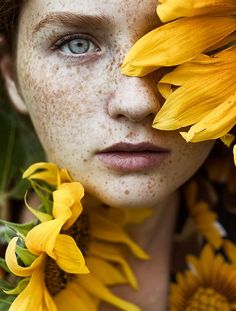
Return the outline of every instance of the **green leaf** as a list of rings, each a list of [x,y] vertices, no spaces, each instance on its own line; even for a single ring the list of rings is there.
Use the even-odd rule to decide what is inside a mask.
[[[29,231],[34,227],[35,227],[35,222],[31,222],[26,224],[18,224],[6,221],[0,219],[0,224],[2,224],[13,230],[17,233],[21,235],[26,236]]]
[[[45,157],[43,150],[35,133],[28,117],[18,114],[10,105],[6,100],[0,99],[0,194],[4,193],[18,199],[21,198],[24,191],[21,187],[14,189],[15,185],[21,180],[22,172],[30,165],[35,162],[44,161]]]
[[[32,263],[37,257],[35,256],[26,249],[18,245],[16,247],[16,252],[19,257],[25,266],[30,266]]]
[[[5,263],[5,259],[1,258],[0,259],[0,268],[1,268],[5,271],[9,273],[11,273],[7,266],[6,261]]]
[[[20,281],[19,282],[15,288],[10,290],[4,290],[4,292],[8,295],[18,295],[25,289],[29,282],[30,278],[25,278]]]
[[[9,290],[13,289],[15,287],[11,286],[13,285],[11,284],[5,280],[4,280],[0,278],[0,289]]]

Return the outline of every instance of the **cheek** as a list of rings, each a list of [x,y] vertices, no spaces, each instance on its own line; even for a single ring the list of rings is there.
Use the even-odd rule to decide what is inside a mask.
[[[22,93],[29,110],[30,114],[39,136],[43,138],[43,143],[49,144],[58,137],[66,139],[72,136],[77,137],[81,137],[91,129],[91,124],[95,122],[101,121],[107,100],[111,91],[107,86],[109,85],[106,80],[106,77],[102,76],[95,80],[89,68],[78,68],[70,66],[66,66],[62,69],[58,64],[50,64],[50,66],[39,60],[29,64],[23,61],[20,65],[25,70],[19,70],[20,74],[19,80]]]

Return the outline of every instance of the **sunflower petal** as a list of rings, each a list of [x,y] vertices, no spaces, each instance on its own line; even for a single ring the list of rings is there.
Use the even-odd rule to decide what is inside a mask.
[[[138,287],[136,278],[132,270],[127,262],[124,258],[124,256],[120,250],[116,247],[114,245],[110,245],[107,243],[97,242],[93,241],[90,245],[89,254],[93,255],[108,261],[113,262],[120,265],[125,277],[127,281],[133,288],[137,289],[137,287]]]
[[[55,258],[53,251],[57,239],[61,229],[63,225],[63,222],[59,219],[55,219],[50,221],[49,221],[38,225],[31,230],[27,235],[25,241],[25,243],[30,252],[31,252],[36,255],[40,255],[42,252],[46,252],[50,257]]]
[[[78,284],[78,282],[70,282],[66,288],[62,291],[54,298],[58,311],[63,311],[67,310],[72,311],[96,311],[98,310],[97,306],[97,302],[95,297],[91,295]]]
[[[18,264],[16,254],[16,245],[18,238],[16,237],[9,242],[6,252],[6,256],[5,257],[6,263],[10,271],[14,274],[18,276],[25,277],[31,276],[31,275],[36,268],[42,264],[45,259],[45,255],[43,254],[41,255],[37,258],[35,260],[29,267],[22,267]]]
[[[213,45],[222,40],[236,30],[236,17],[222,17],[203,16],[199,17],[184,18],[164,25],[152,31],[137,41],[131,49],[125,58],[122,67],[121,66],[122,73],[131,76],[143,76],[163,66],[175,66],[191,60],[195,57],[200,54]]]
[[[91,235],[97,238],[98,239],[108,241],[115,243],[123,243],[128,246],[135,256],[141,259],[145,260],[149,258],[149,255],[136,243],[132,240],[124,230],[118,225],[105,218],[104,218],[97,213],[97,214],[90,215],[91,229]]]
[[[72,274],[85,274],[89,273],[89,271],[85,264],[85,261],[83,255],[76,244],[73,238],[67,235],[61,234],[57,238],[54,249],[55,260],[57,264],[62,270]]]
[[[191,141],[192,142],[198,142],[206,140],[215,139],[225,136],[234,126],[236,123],[236,93],[231,96],[224,102],[217,107],[210,113],[193,126],[190,129],[187,133],[181,133],[181,134],[187,142]]]
[[[67,229],[72,226],[82,212],[82,208],[81,199],[83,198],[84,194],[84,189],[82,185],[78,182],[73,182],[69,183],[65,183],[59,186],[57,192],[56,190],[53,194],[54,203],[53,204],[53,214],[55,218],[61,218],[65,220],[67,221],[64,225],[64,229]]]
[[[22,293],[15,299],[10,308],[9,311],[27,311],[31,310],[44,311],[58,311],[44,284],[44,274],[43,270],[37,269],[33,272],[28,285]]]
[[[59,184],[60,177],[59,172],[59,170],[56,164],[52,163],[41,162],[32,165],[24,172],[23,177],[31,180],[35,179],[42,180],[46,182],[51,185],[56,186]],[[38,172],[36,171],[41,170],[43,171]]]
[[[86,260],[86,265],[87,263],[89,269],[93,275],[96,275],[104,284],[109,286],[110,285],[125,284],[128,282],[127,281],[117,267],[114,266],[108,262],[94,256],[89,256]]]
[[[84,288],[90,293],[95,296],[113,305],[122,310],[127,311],[141,311],[139,307],[120,298],[111,293],[104,284],[91,274],[87,275],[82,275],[78,277],[79,283]]]
[[[163,84],[181,86],[171,94],[167,99],[164,105],[158,113],[154,121],[153,126],[154,128],[164,130],[173,130],[194,124],[198,122],[205,117],[220,105],[229,99],[236,91],[236,79],[232,68],[236,67],[236,49],[235,47],[219,53],[212,57],[200,55],[192,61],[182,65],[172,72],[163,77],[159,83],[159,87],[161,88]],[[223,106],[233,109],[229,103]],[[235,115],[227,116],[232,120]]]
[[[188,0],[189,1],[183,0],[159,0],[160,4],[157,7],[157,13],[161,20],[161,21],[165,23],[176,19],[182,17],[201,15],[225,15],[229,14],[231,15],[236,14],[236,5],[235,0]]]

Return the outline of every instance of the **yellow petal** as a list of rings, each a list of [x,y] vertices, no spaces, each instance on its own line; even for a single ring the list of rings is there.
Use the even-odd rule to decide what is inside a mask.
[[[236,167],[236,145],[234,145],[233,149],[234,161]]]
[[[159,0],[159,4],[157,7],[157,13],[163,23],[168,22],[178,18],[187,16],[206,15],[224,15],[229,14],[231,15],[236,14],[236,5],[235,0],[188,0],[189,1],[183,0]]]
[[[28,285],[22,293],[15,299],[10,308],[9,311],[27,311],[31,310],[44,311],[57,311],[57,309],[51,297],[48,292],[44,283],[44,271],[39,269],[36,269],[33,273],[30,279],[30,281]]]
[[[225,240],[223,244],[224,250],[228,258],[231,262],[235,264],[236,262],[236,245],[230,241],[229,240]]]
[[[71,176],[67,170],[63,168],[64,169],[60,169],[60,182],[63,183],[73,182],[73,180]]]
[[[122,66],[122,73],[131,76],[143,76],[163,66],[175,66],[191,60],[198,55],[203,52],[211,46],[222,40],[227,36],[236,30],[236,17],[222,17],[203,16],[199,17],[184,18],[162,26],[152,31],[137,41],[131,49],[126,57]]]
[[[73,238],[67,235],[61,234],[58,237],[54,248],[55,260],[57,264],[62,270],[72,274],[85,274],[89,273],[89,271],[85,264],[85,261],[82,252],[80,251]]]
[[[219,53],[212,57],[200,55],[190,62],[182,65],[172,72],[166,75],[160,80],[159,85],[160,89],[164,83],[170,86],[181,86],[169,96],[154,120],[153,127],[157,129],[166,130],[172,130],[191,125],[198,122],[205,117],[221,104],[225,102],[236,90],[236,79],[233,68],[236,68],[236,48],[234,47]]]
[[[84,195],[84,189],[82,185],[78,182],[73,182],[71,183],[65,183],[59,186],[57,192],[56,190],[53,194],[53,214],[55,218],[61,218],[65,220],[66,220],[66,222],[63,229],[67,229],[72,226],[82,212],[82,208],[81,201]]]
[[[94,276],[91,274],[87,275],[82,275],[78,277],[79,284],[83,287],[90,293],[95,296],[113,305],[122,310],[127,311],[142,311],[137,306],[126,301],[112,294],[105,285]]]
[[[227,100],[217,107],[210,113],[193,126],[190,129],[187,133],[181,133],[187,142],[191,141],[192,142],[198,142],[207,140],[216,139],[224,136],[233,128],[236,123],[236,93],[227,99]]]
[[[127,281],[119,270],[118,267],[114,266],[108,262],[94,256],[90,256],[86,258],[86,263],[91,273],[94,275],[106,285],[112,285],[123,284],[127,283]]]
[[[126,279],[133,288],[137,289],[137,287],[138,287],[136,278],[132,270],[129,265],[125,259],[125,257],[119,249],[119,248],[113,245],[108,245],[110,244],[106,243],[91,241],[90,243],[89,254],[92,255],[96,256],[105,260],[119,264],[123,272]]]
[[[131,239],[125,231],[125,230],[115,223],[112,222],[107,219],[102,217],[97,213],[97,214],[90,215],[91,230],[90,228],[91,235],[98,239],[115,243],[123,243],[127,246],[128,246],[135,256],[141,259],[145,260],[149,258],[149,255],[136,243]]]
[[[56,186],[59,184],[60,177],[59,173],[59,169],[56,164],[52,163],[40,162],[42,163],[37,163],[32,165],[24,172],[23,177],[23,178],[43,180],[44,181],[51,185]],[[38,172],[36,171],[41,170],[43,171]]]
[[[52,216],[46,213],[44,213],[38,210],[36,210],[33,208],[31,208],[27,201],[27,192],[26,192],[24,200],[26,206],[29,210],[40,222],[44,222],[52,220]]]
[[[235,138],[236,137],[232,134],[229,133],[225,135],[220,138],[223,143],[228,147],[230,147],[233,142]]]
[[[63,225],[63,222],[59,219],[54,219],[56,220],[49,221],[38,225],[31,230],[27,235],[25,241],[26,246],[29,251],[36,255],[40,255],[42,252],[46,252],[50,257],[55,258],[53,251],[57,239],[61,229]]]
[[[25,277],[31,276],[31,275],[35,269],[43,265],[43,264],[45,260],[45,255],[43,254],[41,255],[37,258],[35,260],[29,267],[22,267],[18,264],[16,254],[16,244],[18,239],[19,238],[15,237],[9,243],[7,248],[5,257],[6,263],[8,267],[12,273],[18,276]]]
[[[54,298],[58,311],[66,311],[64,310],[73,311],[96,311],[98,310],[97,305],[97,299],[93,296],[91,295],[78,284],[78,282],[70,282],[65,289],[58,294]]]

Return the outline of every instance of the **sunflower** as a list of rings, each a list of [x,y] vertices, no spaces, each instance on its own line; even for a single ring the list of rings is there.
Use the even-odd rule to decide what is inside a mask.
[[[79,310],[96,311],[102,301],[109,303],[122,310],[133,311],[140,310],[137,306],[116,296],[110,291],[109,286],[120,284],[129,284],[132,288],[137,289],[137,280],[126,259],[127,254],[131,253],[138,258],[144,260],[149,258],[147,254],[129,237],[124,228],[128,223],[138,223],[150,216],[151,211],[146,209],[134,210],[134,218],[128,209],[115,209],[105,206],[91,206],[83,208],[81,201],[84,194],[84,189],[80,183],[74,182],[66,170],[62,170],[52,163],[39,163],[30,167],[23,176],[31,181],[33,188],[42,200],[43,204],[38,211],[25,204],[38,217],[39,223],[29,230],[25,236],[15,237],[10,241],[6,253],[6,262],[11,272],[15,275],[23,278],[24,286],[10,307],[10,311],[27,311],[33,309],[45,311],[61,311],[68,310],[75,311]],[[22,257],[28,258],[26,265],[22,265]],[[10,290],[7,294],[14,294],[18,291]]]
[[[191,269],[182,274],[177,274],[177,284],[172,284],[170,288],[170,301],[169,299],[170,306],[169,311],[190,311],[197,310],[206,311],[213,310],[226,311],[230,310],[231,311],[236,310],[236,271],[233,266],[225,262],[224,258],[220,255],[215,256],[213,251],[209,245],[206,245],[203,249],[199,259],[193,256],[189,256],[187,260]]]
[[[185,188],[186,199],[186,203],[189,213],[190,217],[188,220],[188,225],[196,228],[197,232],[201,234],[207,241],[211,245],[216,249],[219,249],[223,243],[223,238],[227,235],[225,230],[218,220],[218,216],[210,207],[208,202],[203,200],[198,200],[198,185],[196,181],[191,181]]]
[[[197,142],[219,138],[229,146],[234,141],[234,136],[229,133],[236,123],[236,82],[234,73],[236,66],[236,2],[232,0],[161,0],[157,7],[157,14],[164,24],[138,40],[125,58],[121,69],[124,74],[131,76],[143,76],[163,67],[176,67],[158,82],[158,88],[161,94],[166,101],[154,119],[153,127],[159,130],[175,130],[187,127],[187,131],[181,131],[182,137],[188,142]],[[235,164],[236,162],[236,146],[233,147]]]

